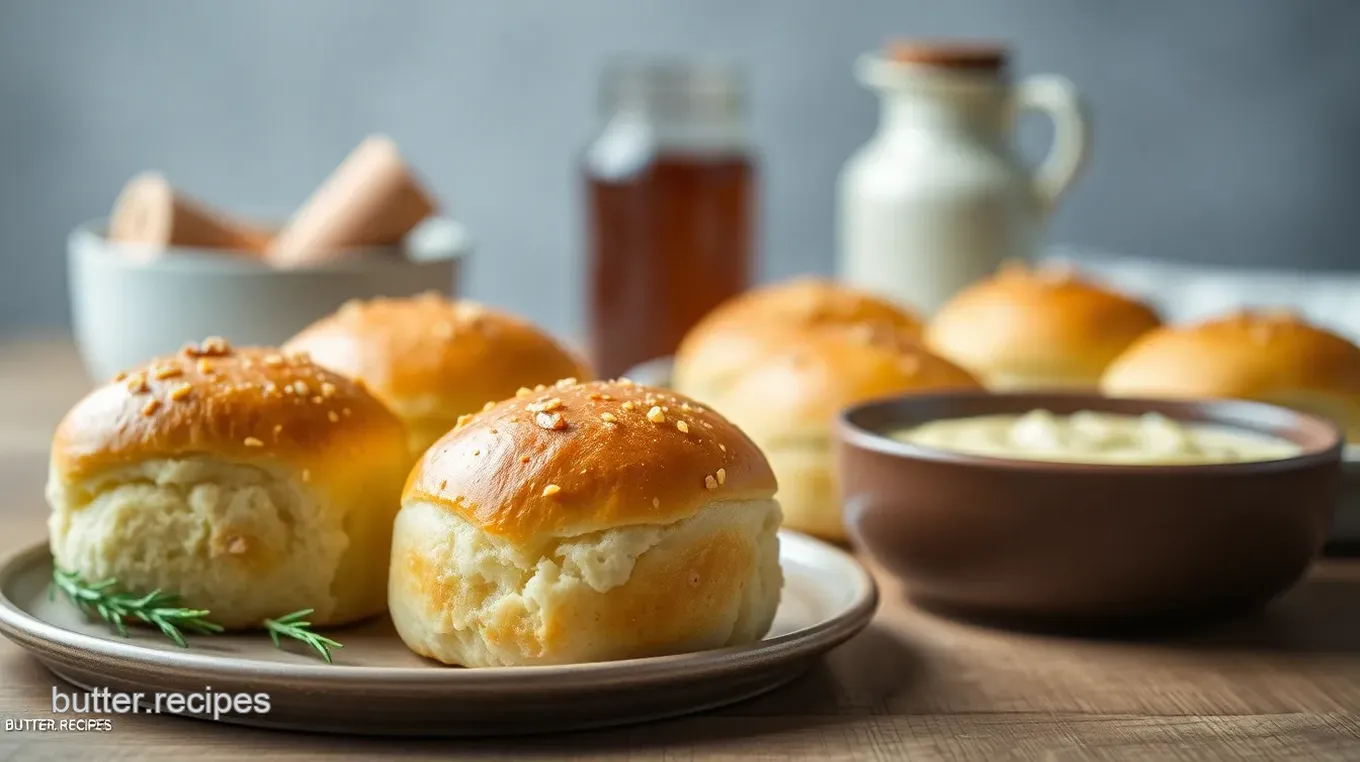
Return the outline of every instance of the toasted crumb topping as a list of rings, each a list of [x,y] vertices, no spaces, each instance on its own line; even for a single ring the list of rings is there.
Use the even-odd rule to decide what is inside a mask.
[[[537,412],[534,417],[535,424],[542,428],[550,430],[560,430],[566,427],[566,422],[559,413]]]
[[[560,398],[551,398],[540,402],[527,405],[525,409],[534,413],[551,411],[561,407],[563,403]]]
[[[227,356],[231,354],[232,349],[229,343],[223,338],[214,336],[206,338],[200,345],[197,351],[199,356]]]

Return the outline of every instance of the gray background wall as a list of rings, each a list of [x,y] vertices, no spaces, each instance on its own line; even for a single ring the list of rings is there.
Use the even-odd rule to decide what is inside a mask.
[[[1019,72],[1064,72],[1085,90],[1098,119],[1095,161],[1054,221],[1055,239],[1125,253],[1212,262],[1346,269],[1360,266],[1360,2],[1347,0],[702,0],[242,0],[203,3],[165,0],[0,0],[0,329],[65,324],[64,233],[82,219],[106,213],[122,182],[141,169],[159,168],[181,187],[226,207],[287,213],[369,131],[387,131],[480,242],[468,290],[567,332],[578,326],[580,254],[575,156],[594,128],[595,75],[608,54],[624,51],[725,54],[748,62],[754,86],[753,126],[765,158],[765,277],[832,267],[833,181],[841,162],[873,130],[877,104],[850,80],[852,58],[893,35],[1008,37],[1019,48]],[[1025,125],[1022,144],[1036,154],[1046,138],[1041,125]]]

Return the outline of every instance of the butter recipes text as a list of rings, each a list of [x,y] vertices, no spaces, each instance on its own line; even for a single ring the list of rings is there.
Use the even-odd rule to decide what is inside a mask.
[[[53,686],[51,708],[52,714],[158,714],[162,713],[204,715],[211,715],[214,720],[224,715],[263,714],[270,712],[271,707],[269,695],[264,693],[237,693],[215,692],[208,685],[203,692],[189,693],[130,693],[116,692],[106,688],[98,688],[91,691],[66,693]]]
[[[42,718],[35,719],[31,718],[16,719],[6,718],[4,722],[4,732],[61,732],[65,731],[82,732],[106,732],[112,730],[112,721],[108,719],[66,719],[58,720]]]

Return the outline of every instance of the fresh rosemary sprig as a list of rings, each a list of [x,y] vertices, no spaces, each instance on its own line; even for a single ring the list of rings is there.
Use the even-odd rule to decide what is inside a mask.
[[[144,595],[121,592],[116,589],[116,580],[112,578],[93,583],[84,582],[77,574],[53,567],[54,588],[60,590],[74,605],[91,618],[97,617],[111,625],[120,635],[127,637],[126,619],[135,619],[155,626],[180,647],[188,647],[181,630],[195,634],[213,634],[222,632],[223,628],[207,619],[208,611],[177,606],[177,596],[156,590]]]
[[[275,646],[281,647],[280,636],[292,638],[301,641],[316,650],[327,663],[332,663],[331,648],[343,648],[341,643],[309,630],[311,623],[302,619],[312,613],[314,609],[302,609],[275,619],[265,619],[264,625],[268,631]]]
[[[54,600],[56,591],[60,590],[68,600],[90,618],[103,620],[124,637],[128,636],[126,621],[133,619],[154,625],[180,647],[188,647],[184,633],[210,635],[223,632],[223,627],[207,619],[210,611],[178,607],[178,596],[156,590],[144,595],[122,592],[117,589],[117,580],[112,578],[92,583],[86,581],[77,574],[53,566],[53,583],[48,596]],[[304,609],[262,622],[275,646],[281,647],[280,637],[296,639],[315,649],[328,663],[332,663],[331,649],[344,647],[340,643],[310,630],[311,623],[302,619],[312,613],[314,609]]]

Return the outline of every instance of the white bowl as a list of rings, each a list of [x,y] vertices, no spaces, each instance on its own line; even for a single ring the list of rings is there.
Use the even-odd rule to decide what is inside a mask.
[[[409,296],[432,290],[457,295],[461,265],[470,245],[462,225],[446,219],[431,219],[414,232],[399,252],[385,252],[386,257],[363,251],[321,266],[293,269],[274,269],[259,262],[201,249],[181,248],[157,258],[138,258],[136,247],[107,241],[105,220],[77,226],[68,239],[68,282],[75,338],[87,371],[97,381],[210,336],[220,336],[237,345],[275,346],[351,299]]]

